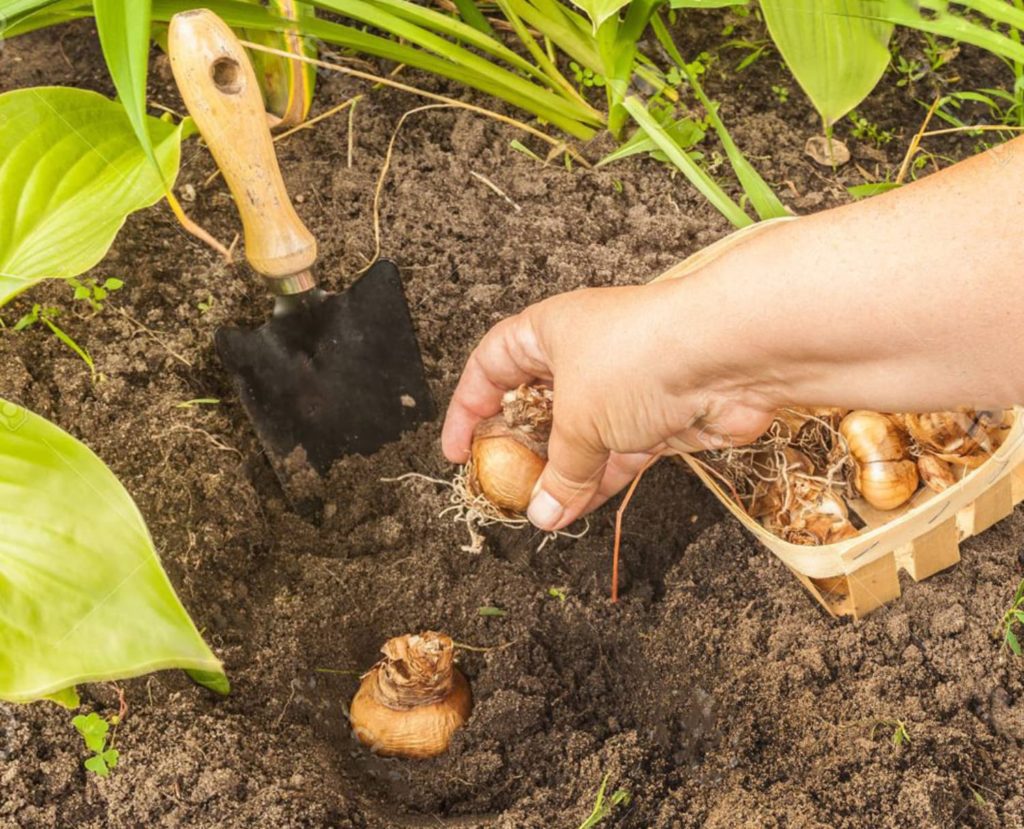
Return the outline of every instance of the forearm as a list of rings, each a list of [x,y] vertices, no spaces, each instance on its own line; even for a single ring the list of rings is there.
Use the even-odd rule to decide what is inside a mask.
[[[678,285],[678,302],[688,305],[696,324],[711,327],[706,346],[716,349],[724,368],[732,367],[740,386],[748,384],[782,405],[833,405],[884,410],[942,410],[960,405],[997,406],[1024,401],[1024,235],[1018,230],[1024,210],[1024,138],[892,193],[775,227],[745,243]]]

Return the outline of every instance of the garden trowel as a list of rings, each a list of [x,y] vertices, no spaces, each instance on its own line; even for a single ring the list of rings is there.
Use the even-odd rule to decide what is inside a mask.
[[[179,12],[171,21],[168,39],[171,66],[183,99],[230,187],[243,221],[246,257],[275,297],[272,318],[256,330],[234,328],[217,330],[214,343],[223,364],[234,379],[243,403],[273,461],[301,462],[300,448],[309,464],[323,474],[338,457],[350,453],[369,454],[416,424],[434,417],[434,405],[425,381],[421,357],[396,266],[380,260],[342,294],[330,294],[318,288],[312,269],[317,257],[316,241],[295,212],[281,177],[255,73],[239,41],[228,26],[209,10]]]

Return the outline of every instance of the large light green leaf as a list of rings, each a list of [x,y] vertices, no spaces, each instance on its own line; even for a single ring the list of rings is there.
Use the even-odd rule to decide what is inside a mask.
[[[220,662],[209,650],[179,601],[155,553],[146,525],[134,502],[111,471],[82,443],[46,420],[0,398],[0,700],[26,702],[48,697],[69,705],[74,703],[73,687],[81,683],[127,678],[162,669],[183,668],[212,689],[226,693],[229,687]]]
[[[770,34],[792,73],[821,115],[827,128],[863,101],[882,76],[890,60],[888,45],[893,29],[892,24],[871,18],[878,8],[878,0],[761,0],[761,5]]]
[[[156,202],[164,194],[163,184],[156,170],[147,162],[123,107],[97,93],[60,87],[26,88],[0,95],[0,305],[43,278],[77,276],[102,259],[128,214]],[[148,128],[163,175],[172,182],[178,169],[182,126],[147,117]]]

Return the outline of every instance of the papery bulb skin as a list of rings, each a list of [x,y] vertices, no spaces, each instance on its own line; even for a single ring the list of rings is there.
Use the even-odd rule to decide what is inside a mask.
[[[381,648],[384,658],[362,677],[360,686],[350,705],[350,724],[358,740],[379,755],[415,759],[434,757],[446,751],[453,733],[468,720],[472,710],[472,695],[467,679],[453,664],[454,646],[449,636],[431,631],[415,635],[405,635],[390,640]]]
[[[506,512],[522,515],[527,509],[536,483],[544,469],[546,462],[530,445],[530,441],[506,426],[501,415],[481,423],[476,432],[472,446],[472,472],[470,482],[471,489],[481,494],[497,507]]]
[[[839,431],[845,441],[854,465],[853,484],[864,500],[879,510],[892,510],[902,505],[912,497],[919,484],[917,465],[910,457],[909,444],[904,433],[894,420],[884,414],[862,410],[852,412],[843,419]]]
[[[941,493],[956,483],[956,477],[949,463],[933,455],[926,454],[920,456],[917,461],[919,474],[923,483],[935,492]]]
[[[480,422],[474,432],[468,481],[470,492],[483,496],[502,512],[511,515],[523,515],[527,510],[536,484],[547,462],[547,447],[552,421],[553,397],[550,389],[525,385],[504,395],[501,413]]]

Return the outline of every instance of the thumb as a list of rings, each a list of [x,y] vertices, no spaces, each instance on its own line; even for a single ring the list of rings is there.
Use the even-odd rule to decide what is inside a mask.
[[[548,442],[548,461],[534,489],[527,516],[534,525],[543,530],[554,531],[565,527],[581,515],[595,496],[609,458],[609,452],[596,441],[588,441],[580,435],[559,429],[557,416]]]

